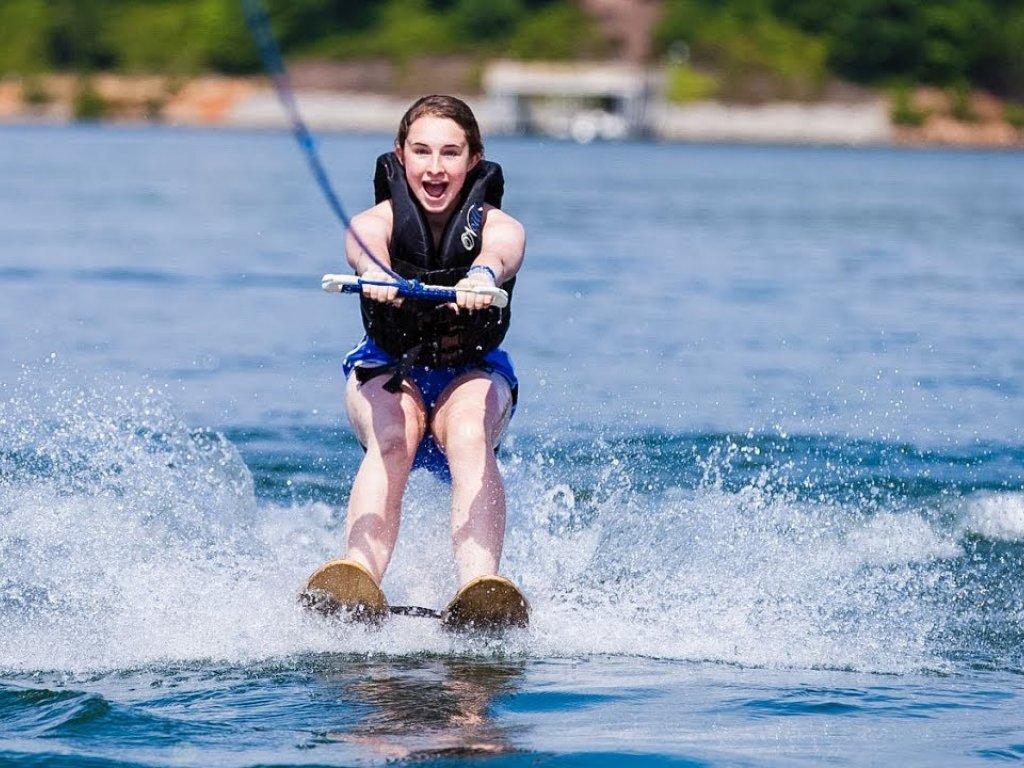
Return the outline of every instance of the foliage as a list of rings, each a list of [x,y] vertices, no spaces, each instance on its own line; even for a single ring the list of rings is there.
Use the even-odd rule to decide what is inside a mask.
[[[118,70],[132,72],[188,73],[210,69],[227,72],[254,71],[258,66],[258,57],[245,24],[238,0],[54,0],[0,0],[0,73],[24,74],[52,70],[77,71]]]
[[[1004,117],[1007,123],[1017,130],[1024,130],[1024,105],[1010,103],[1005,106],[1004,111]]]
[[[192,3],[195,13],[195,35],[200,53],[200,60],[208,67],[221,72],[235,74],[257,71],[260,66],[259,55],[247,26],[239,0],[196,0]]]
[[[925,122],[927,115],[915,107],[912,100],[910,88],[904,83],[898,83],[892,88],[891,97],[890,118],[895,125],[914,127],[919,127]]]
[[[342,31],[300,47],[301,52],[345,58],[382,57],[401,62],[420,56],[452,54],[497,55],[536,59],[540,58],[565,59],[594,53],[600,45],[596,31],[589,18],[574,3],[526,0],[380,0],[366,28],[344,27]]]
[[[49,15],[46,36],[49,60],[59,69],[77,68],[82,70],[107,69],[115,65],[116,57],[105,31],[114,11],[112,0],[52,0],[45,6]]]
[[[31,107],[43,107],[52,102],[53,98],[40,78],[33,75],[28,77],[23,81],[22,90],[22,102]]]
[[[684,61],[674,61],[669,63],[667,70],[667,96],[670,101],[680,103],[709,99],[716,95],[718,88],[718,82],[714,77],[697,71]]]
[[[127,6],[111,19],[107,31],[108,37],[119,52],[119,67],[130,72],[160,72],[183,73],[200,69],[203,62],[197,34],[196,13],[178,0],[165,1]]]
[[[717,68],[722,92],[728,95],[750,82],[766,83],[775,94],[813,98],[831,75],[876,85],[898,79],[953,88],[964,82],[1024,101],[1024,7],[1019,0],[666,0],[655,35],[655,50],[662,55],[685,42],[696,66]],[[289,56],[383,57],[402,63],[419,56],[449,54],[567,59],[603,56],[609,48],[578,0],[266,0],[274,29]],[[0,0],[0,74],[26,75],[55,70],[86,72],[102,70],[188,74],[201,71],[256,72],[260,62],[236,0]]]
[[[896,78],[950,87],[962,82],[993,89],[999,93],[1024,97],[1024,9],[1018,0],[791,0],[665,0],[665,11],[655,39],[660,51],[667,51],[673,41],[682,40],[690,46],[696,59],[709,56],[708,45],[741,54],[735,63],[751,72],[766,66],[789,79],[802,69],[802,78],[812,83],[817,77],[818,56],[822,51],[827,72],[859,82],[878,85]],[[738,35],[752,45],[762,63],[751,62],[736,40],[722,42]],[[752,26],[724,32],[723,17]],[[789,58],[779,50],[788,34],[792,46]],[[774,28],[769,19],[783,26]]]
[[[275,33],[285,49],[305,45],[344,30],[364,32],[372,27],[379,2],[326,0],[265,0],[272,20]]]
[[[26,74],[46,69],[48,65],[47,34],[48,20],[48,11],[45,5],[37,0],[0,0],[0,72],[8,72]]]
[[[452,12],[455,29],[464,40],[484,42],[499,41],[506,37],[508,30],[514,28],[525,16],[525,8],[520,0],[458,0]]]
[[[343,58],[381,57],[403,62],[415,57],[442,53],[452,48],[454,35],[449,21],[445,15],[431,9],[426,0],[387,0],[377,5],[371,24],[367,30],[346,29],[302,49],[306,52]]]
[[[979,66],[978,80],[997,92],[1006,94],[1024,102],[1024,6],[1017,3],[1006,8],[1002,13],[1003,23],[998,26],[994,39],[985,42],[987,54],[983,56]]]
[[[577,57],[594,57],[600,55],[602,41],[592,21],[573,3],[554,3],[533,13],[521,22],[508,41],[506,49],[502,52],[505,56],[527,59],[571,59]]]
[[[952,116],[957,120],[963,122],[973,122],[977,120],[977,116],[974,111],[971,101],[971,91],[967,81],[960,81],[954,85],[950,92],[950,111]]]
[[[95,88],[90,78],[82,76],[77,82],[72,102],[72,113],[74,118],[79,121],[89,121],[100,120],[106,115],[108,107],[106,100]]]
[[[894,75],[934,84],[948,85],[969,77],[983,59],[985,40],[992,40],[998,25],[991,6],[980,0],[933,0],[925,4],[914,0],[852,0],[833,24],[833,64],[839,72],[858,80],[875,81]]]
[[[757,98],[759,94],[750,90],[751,84],[768,92],[763,95],[810,98],[818,95],[827,77],[826,61],[827,47],[823,40],[779,19],[757,0],[721,5],[709,3],[705,5],[697,0],[670,0],[656,41],[669,53],[682,42],[688,47],[694,62],[711,66],[722,73],[721,90],[723,96],[746,99]]]

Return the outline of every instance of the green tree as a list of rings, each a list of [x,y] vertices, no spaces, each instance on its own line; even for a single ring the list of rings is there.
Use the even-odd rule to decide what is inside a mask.
[[[96,90],[91,80],[86,76],[81,76],[76,84],[72,102],[72,115],[76,121],[92,121],[99,120],[106,116],[108,109],[107,103],[100,93]]]
[[[716,67],[723,82],[773,81],[777,94],[812,95],[830,72],[862,83],[929,82],[946,87],[985,87],[1024,101],[1024,6],[1020,0],[666,0],[656,32],[655,51],[690,51],[692,64]],[[274,30],[288,55],[379,56],[402,62],[424,55],[464,53],[562,59],[602,56],[607,44],[579,0],[266,0]],[[111,69],[181,73],[209,70],[236,73],[258,71],[259,59],[241,11],[241,0],[0,0],[0,72],[25,75],[53,70],[86,72]]]
[[[997,8],[992,12],[999,14],[1002,21],[994,31],[991,38],[983,41],[984,50],[979,59],[973,79],[997,92],[1024,102],[1024,8],[1017,3],[1016,7],[1002,9]]]
[[[113,13],[114,3],[110,0],[51,0],[48,4],[50,26],[47,35],[47,57],[49,62],[58,69],[83,71],[109,69],[115,64],[115,53],[110,47],[104,31]]]
[[[949,0],[938,2],[933,1],[923,5],[922,16],[926,41],[919,76],[925,80],[946,85],[966,83],[985,55],[985,41],[992,41],[999,23],[992,13],[992,7],[982,0]]]
[[[259,70],[261,66],[259,54],[245,21],[239,0],[197,0],[195,32],[200,59],[205,66],[224,73],[233,74],[251,73]]]
[[[105,32],[121,70],[131,72],[191,73],[201,69],[206,64],[198,35],[198,16],[194,0],[162,0],[155,2],[123,5],[111,18]]]
[[[0,5],[0,73],[28,74],[49,68],[48,47],[48,38],[50,13],[46,5],[36,0],[4,0]]]
[[[795,25],[802,30],[814,34],[827,35],[831,32],[834,20],[843,13],[850,0],[770,0],[770,9],[772,13],[782,20]]]
[[[665,0],[662,15],[654,33],[654,49],[663,54],[683,43],[689,48],[697,37],[703,25],[712,12],[701,0]]]
[[[471,45],[504,39],[522,22],[526,15],[526,10],[521,0],[458,0],[451,12],[456,23],[456,28],[464,40]]]
[[[356,30],[346,29],[322,40],[307,51],[340,58],[383,57],[401,62],[420,56],[450,53],[456,46],[456,39],[451,22],[446,14],[431,10],[426,0],[385,0],[375,7],[373,22],[367,30]]]
[[[716,68],[721,74],[721,93],[727,97],[745,99],[773,96],[808,98],[818,94],[827,77],[827,45],[822,37],[808,34],[792,24],[783,22],[773,14],[766,0],[735,0],[726,4],[713,3],[708,0],[669,0],[655,37],[659,51],[670,54],[684,42],[694,62]]]
[[[373,26],[381,0],[362,0],[355,2],[348,0],[267,0],[267,5],[273,28],[283,47],[300,49],[332,35],[366,31]]]
[[[895,77],[906,77],[914,80],[946,85],[969,78],[984,58],[986,46],[991,44],[997,25],[992,7],[981,0],[932,0],[925,4],[916,0],[849,0],[833,27],[832,62],[838,72],[859,81],[874,82]]]
[[[570,3],[552,3],[528,15],[513,32],[507,42],[504,55],[521,57],[527,59],[571,59],[579,57],[600,55],[603,44],[603,40],[592,20],[577,5]]]

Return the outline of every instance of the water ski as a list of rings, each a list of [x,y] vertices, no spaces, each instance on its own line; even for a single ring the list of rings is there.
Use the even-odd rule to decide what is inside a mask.
[[[526,627],[529,622],[529,608],[527,600],[515,584],[506,578],[498,576],[484,576],[473,580],[463,587],[442,613],[441,618],[444,627],[454,631],[481,630],[498,630],[515,627]]]
[[[353,619],[372,624],[380,623],[391,611],[384,594],[369,571],[359,563],[346,559],[328,561],[310,577],[300,597],[302,604],[308,608],[327,615],[332,615],[342,612],[349,614]]]
[[[527,626],[529,622],[529,605],[521,591],[508,579],[498,576],[486,576],[475,579],[461,589],[444,611],[414,606],[391,606],[369,571],[362,565],[352,560],[340,559],[323,564],[309,579],[299,598],[305,607],[326,615],[345,614],[356,621],[378,625],[390,614],[440,619],[444,628],[453,631],[490,631]]]

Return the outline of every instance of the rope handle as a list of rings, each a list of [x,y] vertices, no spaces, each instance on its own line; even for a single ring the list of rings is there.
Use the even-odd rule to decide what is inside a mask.
[[[332,293],[361,293],[361,285],[379,285],[397,287],[399,296],[441,302],[454,302],[456,298],[456,289],[446,286],[427,285],[415,280],[407,280],[401,283],[364,280],[355,275],[343,274],[325,274],[322,278],[321,286],[324,291]],[[492,286],[476,286],[458,290],[492,297],[492,306],[500,309],[508,306],[508,294],[502,289]]]

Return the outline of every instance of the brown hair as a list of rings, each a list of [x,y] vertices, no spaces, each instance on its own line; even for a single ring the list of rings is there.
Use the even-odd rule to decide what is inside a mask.
[[[407,110],[400,122],[396,138],[396,147],[404,147],[411,126],[419,117],[428,116],[451,119],[464,130],[470,155],[483,156],[484,148],[479,127],[473,112],[465,102],[453,96],[441,95],[429,95],[420,98]]]

